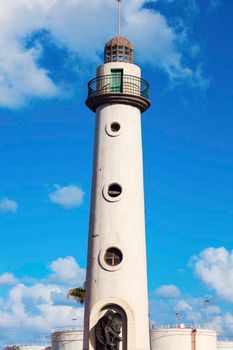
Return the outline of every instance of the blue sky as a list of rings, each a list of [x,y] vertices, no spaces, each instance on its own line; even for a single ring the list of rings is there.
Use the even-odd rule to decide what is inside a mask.
[[[0,343],[31,342],[43,342],[52,327],[65,326],[82,323],[83,311],[74,301],[66,299],[66,290],[84,282],[85,272],[94,129],[94,114],[85,107],[88,80],[95,76],[95,68],[102,62],[104,43],[116,33],[116,2],[107,0],[85,2],[81,0],[66,1],[56,0],[14,0],[10,4],[5,0],[0,3],[0,21],[2,29],[0,35],[0,234],[1,242],[0,273]],[[175,312],[180,313],[183,322],[205,323],[204,295],[212,296],[212,302],[209,311],[209,322],[217,327],[222,335],[233,335],[233,254],[232,250],[233,214],[233,137],[233,118],[232,19],[233,3],[229,0],[160,0],[156,1],[126,0],[122,2],[122,33],[134,43],[136,63],[142,67],[143,77],[150,82],[151,109],[144,114],[142,120],[144,156],[145,194],[150,310],[151,320],[155,322],[175,323]]]

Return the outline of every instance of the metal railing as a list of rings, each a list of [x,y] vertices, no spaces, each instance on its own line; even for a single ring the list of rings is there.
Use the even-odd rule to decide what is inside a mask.
[[[0,349],[10,349],[10,350],[26,348],[31,347],[31,348],[35,347],[42,348],[46,348],[51,346],[51,344],[47,343],[27,343],[25,344],[18,343],[14,344],[5,344],[1,345],[0,343]]]
[[[135,76],[129,75],[120,75],[117,73],[112,73],[112,74],[100,76],[93,79],[88,83],[88,97],[97,96],[108,94],[126,94],[140,96],[148,99],[149,87],[149,83],[143,79]]]
[[[62,332],[79,331],[83,331],[83,327],[81,326],[70,326],[66,327],[62,327],[54,328],[51,330],[51,333]]]
[[[233,344],[233,338],[231,337],[227,338],[229,337],[218,336],[217,340],[219,341],[217,342],[228,342]]]
[[[151,329],[181,329],[191,329],[195,328],[200,329],[214,329],[214,327],[209,325],[204,324],[188,323],[177,323],[175,324],[153,324],[151,325]]]

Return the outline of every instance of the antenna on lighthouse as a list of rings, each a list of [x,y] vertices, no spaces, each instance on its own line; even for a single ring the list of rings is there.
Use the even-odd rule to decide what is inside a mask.
[[[121,0],[117,0],[118,4],[118,37],[120,37],[120,31],[121,27],[120,29],[121,21]]]

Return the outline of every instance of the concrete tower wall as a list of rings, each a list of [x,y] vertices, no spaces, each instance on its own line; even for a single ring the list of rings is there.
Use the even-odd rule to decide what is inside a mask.
[[[126,324],[126,329],[121,346],[124,350],[149,350],[148,298],[147,291],[146,257],[145,240],[144,207],[143,175],[141,129],[141,113],[138,108],[125,104],[105,104],[97,108],[96,116],[95,147],[93,171],[92,193],[89,234],[89,244],[87,278],[87,291],[85,311],[85,322],[84,349],[95,349],[95,338],[94,327],[109,306],[122,314],[123,319]],[[132,64],[113,62],[102,65],[97,71],[98,76],[110,74],[111,70],[120,68],[124,70],[123,74],[140,77],[140,68]],[[104,254],[109,247],[116,247],[122,252],[123,258],[121,264],[111,267],[104,260]],[[118,183],[122,188],[122,193],[119,197],[113,198],[109,197],[107,192],[108,186],[112,183]],[[120,123],[120,130],[116,133],[111,132],[110,124],[114,122]],[[88,329],[90,333],[90,343],[89,338]]]
[[[139,66],[133,64],[120,62],[109,62],[111,63],[106,63],[102,65],[97,68],[97,77],[111,74],[111,70],[114,69],[123,69],[123,74],[138,77],[140,78],[141,76],[141,70]]]
[[[216,331],[207,329],[196,329],[196,333],[195,335],[192,329],[186,329],[175,328],[171,329],[151,329],[151,346],[152,350],[216,350],[217,346],[217,336]]]

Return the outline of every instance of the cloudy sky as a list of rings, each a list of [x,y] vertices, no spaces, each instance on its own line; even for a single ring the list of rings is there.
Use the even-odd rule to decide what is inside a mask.
[[[0,0],[0,224],[0,344],[22,342],[44,342],[52,327],[75,325],[82,325],[83,311],[75,302],[66,298],[67,289],[84,284],[85,273],[94,127],[94,114],[85,107],[88,80],[95,76],[95,68],[103,61],[103,48],[106,41],[116,34],[116,1],[110,0]],[[233,335],[233,149],[233,117],[232,20],[233,4],[231,0],[122,0],[122,34],[129,37],[134,44],[136,63],[142,67],[144,78],[150,82],[151,109],[143,115],[143,129],[145,192],[150,308],[151,321],[158,323],[174,323],[176,311],[181,315],[182,322],[205,323],[204,297],[210,296],[209,323],[216,326],[221,335]]]

